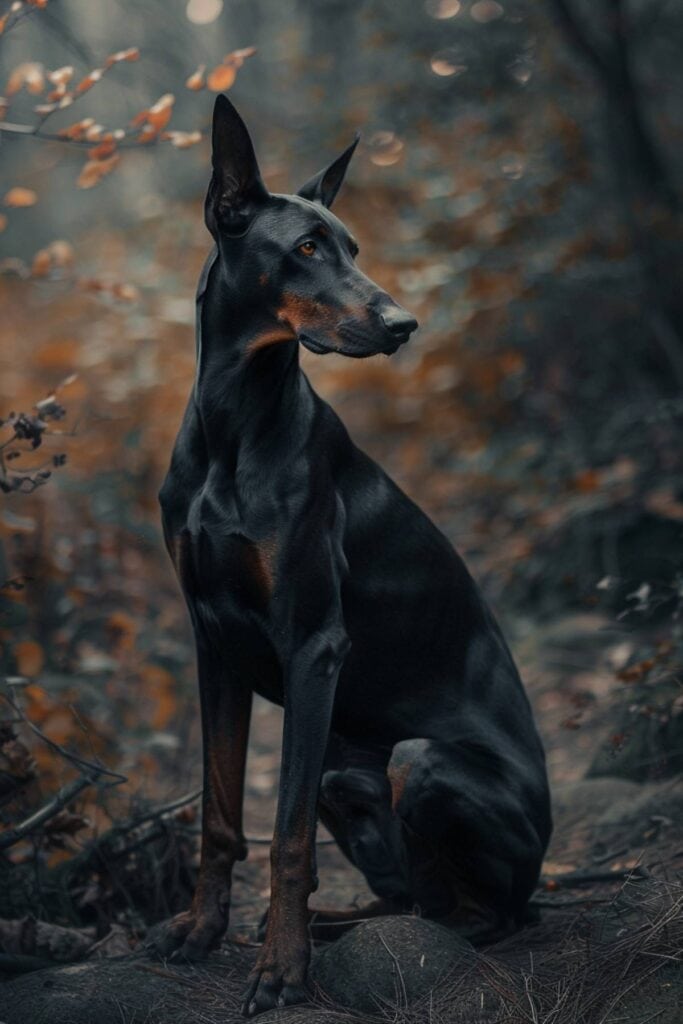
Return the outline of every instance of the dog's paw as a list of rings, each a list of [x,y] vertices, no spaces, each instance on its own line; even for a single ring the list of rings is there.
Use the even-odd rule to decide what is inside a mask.
[[[227,918],[222,914],[198,915],[191,911],[186,911],[150,931],[145,947],[149,954],[155,957],[180,962],[192,962],[205,959],[212,950],[219,947],[227,926]]]
[[[290,946],[286,949],[265,945],[254,969],[250,975],[248,988],[244,999],[242,1011],[245,1016],[250,1017],[273,1008],[281,1008],[306,1001],[307,995],[305,983],[310,951],[307,943],[298,948]]]

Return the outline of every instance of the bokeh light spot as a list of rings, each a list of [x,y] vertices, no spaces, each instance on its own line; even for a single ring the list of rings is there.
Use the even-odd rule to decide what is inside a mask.
[[[433,73],[438,76],[443,77],[455,76],[464,73],[467,69],[467,65],[463,62],[459,53],[455,50],[451,48],[437,52],[432,57],[430,61],[430,66]]]
[[[217,19],[223,8],[223,0],[188,0],[186,11],[186,15],[189,21],[199,25],[209,24]]]
[[[502,5],[494,0],[477,0],[470,9],[470,14],[473,20],[483,24],[494,21],[502,17],[505,13]]]
[[[451,18],[457,15],[460,11],[462,6],[459,0],[426,0],[425,7],[428,14],[432,17],[439,20],[443,20]]]

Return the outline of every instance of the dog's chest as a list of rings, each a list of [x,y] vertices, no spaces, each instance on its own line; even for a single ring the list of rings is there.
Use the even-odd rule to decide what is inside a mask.
[[[278,546],[275,534],[253,539],[238,530],[217,529],[201,525],[196,529],[184,528],[170,540],[171,556],[179,578],[188,599],[211,603],[214,614],[234,614],[244,610],[265,614],[276,588]]]

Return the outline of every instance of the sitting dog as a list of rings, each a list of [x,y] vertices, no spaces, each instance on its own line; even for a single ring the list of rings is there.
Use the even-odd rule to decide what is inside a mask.
[[[242,825],[243,787],[252,693],[284,706],[282,772],[271,857],[272,891],[264,941],[245,996],[246,1015],[303,1000],[310,952],[308,896],[316,887],[315,833],[318,815],[378,898],[358,915],[416,910],[482,941],[521,926],[552,828],[544,754],[513,658],[489,609],[450,542],[374,461],[356,447],[334,411],[317,395],[299,366],[299,346],[359,358],[396,352],[417,327],[415,319],[355,266],[358,243],[330,209],[357,142],[293,195],[270,194],[262,180],[247,128],[226,96],[217,96],[213,125],[213,172],[206,201],[206,222],[216,244],[202,272],[197,294],[197,376],[160,495],[165,539],[188,606],[195,635],[204,748],[202,863],[191,909],[171,920],[157,946],[162,954],[196,959],[219,944],[227,928],[233,864],[247,855]]]

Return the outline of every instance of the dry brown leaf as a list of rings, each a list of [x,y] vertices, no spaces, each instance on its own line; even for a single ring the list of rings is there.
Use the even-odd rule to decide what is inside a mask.
[[[247,59],[256,53],[256,47],[252,46],[240,49],[234,51],[225,58],[225,60],[233,60],[237,62],[240,67],[246,58]]]
[[[195,91],[201,90],[205,85],[205,77],[206,65],[204,63],[198,67],[196,71],[188,77],[185,83],[186,88]]]
[[[7,83],[6,92],[7,96],[13,96],[24,87],[32,94],[38,95],[43,91],[45,84],[45,79],[43,65],[38,62],[24,62],[16,67],[11,73]]]
[[[139,48],[135,47],[131,47],[112,54],[107,57],[105,64],[107,68],[119,62],[133,62],[138,60],[140,56]]]
[[[91,142],[100,141],[104,130],[103,126],[99,124],[92,124],[85,130],[85,139]]]
[[[158,130],[151,125],[147,124],[142,127],[137,138],[137,142],[144,143],[155,141],[159,136]]]
[[[99,68],[91,71],[79,82],[74,91],[74,95],[79,95],[90,89],[95,84],[101,80],[105,69]]]
[[[97,146],[87,151],[91,160],[102,160],[108,158],[116,149],[116,143],[113,137],[112,133],[106,133],[103,137],[101,142]]]
[[[8,223],[8,219],[6,215],[0,212],[0,232],[4,231]]]
[[[95,124],[94,119],[90,117],[77,122],[70,126],[60,129],[57,134],[62,137],[74,140],[78,140],[82,138],[87,130]]]
[[[47,249],[40,249],[34,256],[31,268],[31,273],[33,277],[42,277],[47,276],[52,267],[52,260],[50,254]]]
[[[88,189],[93,187],[98,184],[103,177],[109,174],[120,160],[120,155],[115,153],[107,159],[87,161],[80,173],[76,183],[81,189]]]
[[[36,642],[27,640],[14,644],[13,653],[18,673],[23,676],[32,677],[38,676],[42,670],[44,662],[44,655],[43,648]]]
[[[156,132],[160,132],[168,123],[170,119],[175,99],[173,94],[168,93],[163,95],[147,112],[146,117],[147,124],[153,128]]]
[[[9,207],[20,208],[33,206],[37,202],[38,196],[34,190],[22,187],[13,187],[6,193],[3,201],[5,205]]]
[[[175,131],[164,133],[163,137],[170,141],[175,148],[181,149],[185,149],[197,144],[201,141],[202,135],[200,131],[196,130],[191,132],[185,131]]]
[[[47,78],[54,86],[66,86],[73,76],[74,72],[74,66],[64,66],[47,73]]]
[[[222,64],[213,69],[210,73],[207,79],[207,85],[209,89],[216,92],[230,89],[236,78],[237,68],[233,65],[228,65]]]

